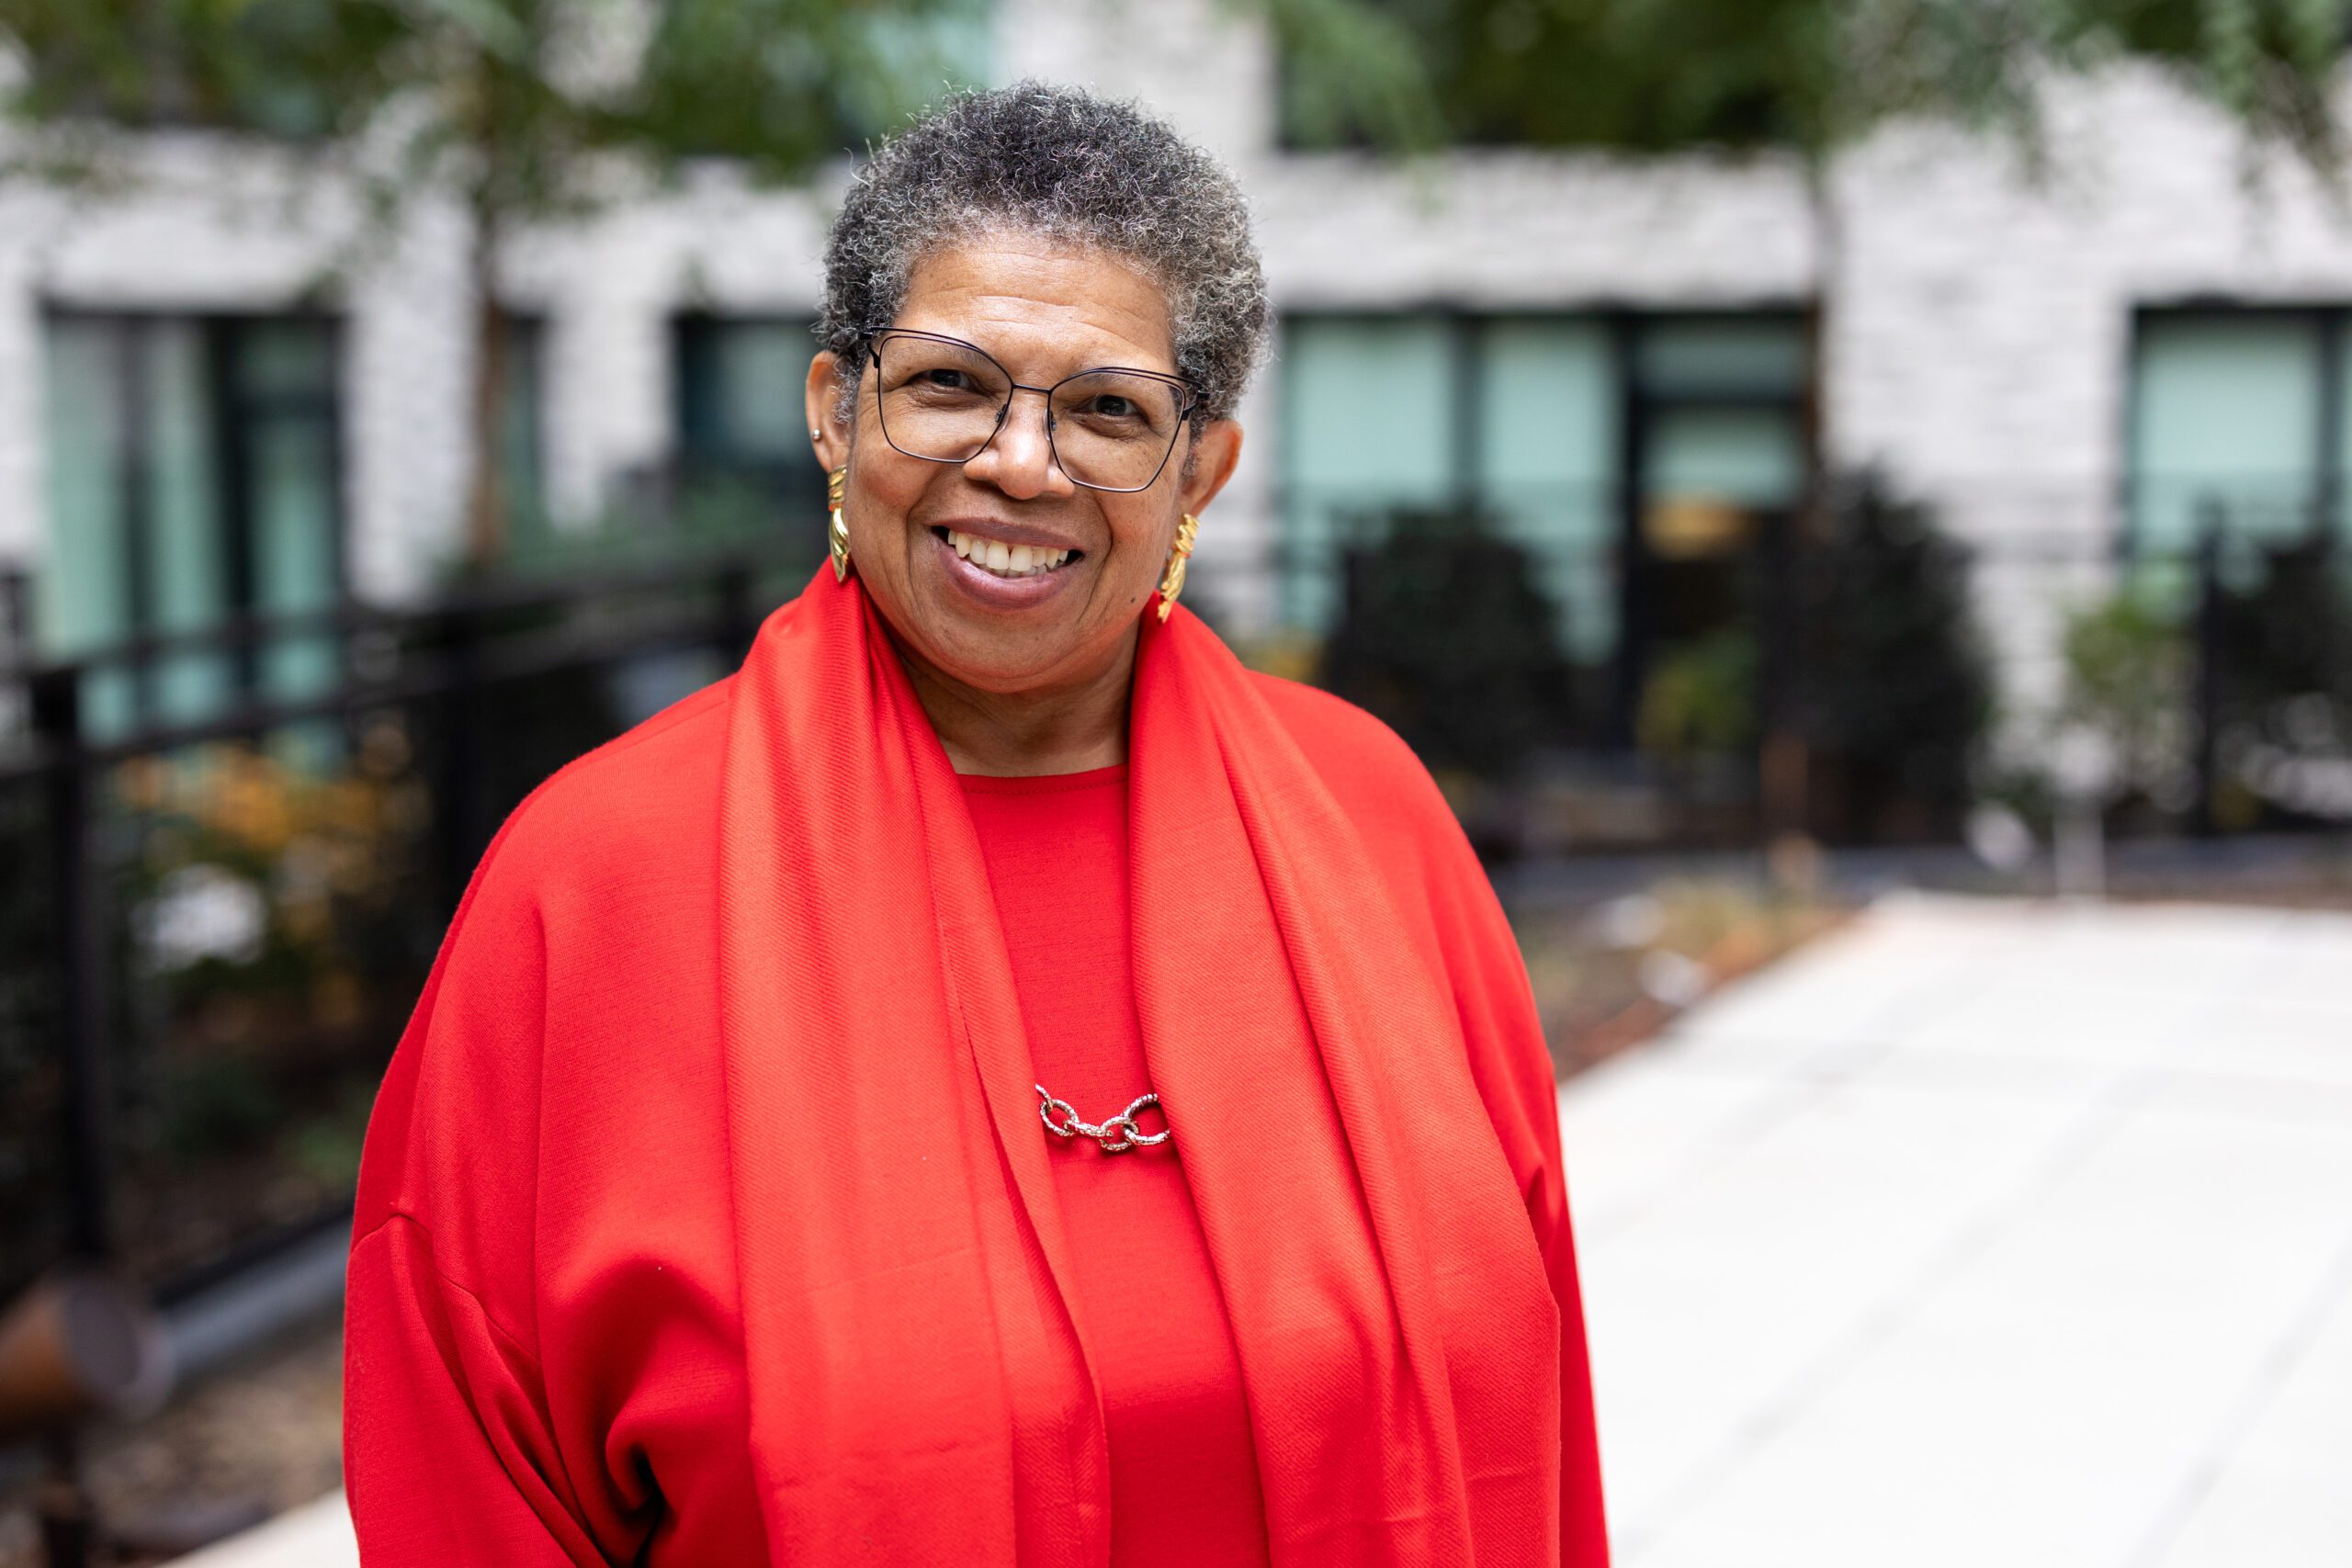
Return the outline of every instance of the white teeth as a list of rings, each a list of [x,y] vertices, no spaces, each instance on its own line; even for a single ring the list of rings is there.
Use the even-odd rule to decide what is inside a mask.
[[[997,575],[1017,578],[1040,575],[1064,565],[1073,553],[1068,549],[1055,550],[1023,545],[1011,547],[1001,541],[986,540],[951,529],[946,534],[947,541],[958,556]]]

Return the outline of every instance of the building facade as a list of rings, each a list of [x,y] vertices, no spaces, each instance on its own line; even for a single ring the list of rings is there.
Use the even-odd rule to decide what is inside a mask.
[[[1106,8],[1072,0],[1001,0],[983,74],[1069,80],[1143,99],[1229,161],[1252,198],[1281,322],[1277,354],[1246,405],[1247,456],[1201,537],[1204,595],[1237,637],[1313,639],[1335,614],[1335,557],[1400,516],[1473,511],[1525,549],[1569,660],[1626,693],[1662,649],[1724,616],[1725,566],[1821,472],[1874,468],[1978,551],[1977,599],[2016,700],[2049,694],[2060,617],[2134,554],[2181,549],[2212,519],[2272,534],[2340,527],[2352,457],[2352,225],[2295,166],[2253,155],[2224,119],[2154,73],[2124,70],[2052,91],[2046,175],[2029,176],[2015,149],[1933,125],[1891,129],[1838,162],[1828,221],[1794,165],[1773,157],[1645,159],[1505,150],[1462,151],[1410,165],[1281,146],[1275,56],[1262,32],[1205,0]],[[157,137],[131,190],[97,201],[21,182],[0,187],[0,560],[25,575],[33,644],[49,655],[221,613],[416,596],[454,556],[465,490],[471,308],[462,215],[424,202],[387,232],[291,156],[189,133]],[[819,511],[798,399],[837,171],[810,193],[765,193],[712,168],[679,190],[514,243],[502,263],[517,367],[504,461],[527,507],[574,526],[684,474],[740,473]]]

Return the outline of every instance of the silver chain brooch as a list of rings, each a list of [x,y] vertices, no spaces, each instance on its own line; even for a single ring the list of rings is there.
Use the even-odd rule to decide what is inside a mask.
[[[1041,1086],[1035,1086],[1041,1098],[1041,1118],[1047,1131],[1064,1139],[1083,1135],[1094,1138],[1104,1154],[1116,1154],[1141,1145],[1149,1146],[1167,1142],[1172,1135],[1172,1127],[1154,1134],[1144,1134],[1135,1119],[1138,1113],[1159,1105],[1157,1093],[1147,1093],[1135,1100],[1125,1110],[1098,1125],[1081,1121],[1070,1104],[1052,1096]]]

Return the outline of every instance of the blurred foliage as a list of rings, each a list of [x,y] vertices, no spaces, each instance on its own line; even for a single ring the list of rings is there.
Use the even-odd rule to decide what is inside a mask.
[[[2219,828],[2233,829],[2284,820],[2342,822],[2352,817],[2346,781],[2352,771],[2352,575],[2340,543],[2305,537],[2264,547],[2234,572],[2222,562],[2209,622],[2200,628],[2210,660],[2211,703],[2215,728],[2211,807]]]
[[[1754,636],[1744,627],[1726,627],[1671,648],[1658,658],[1645,681],[1636,717],[1636,739],[1645,753],[1673,764],[1688,764],[1701,760],[1747,753],[1756,739],[1758,660]]]
[[[2057,720],[2088,737],[2102,748],[2111,793],[2177,796],[2193,742],[2194,651],[2181,615],[2161,586],[2145,581],[2128,582],[2109,597],[2077,610],[2068,618],[2062,643],[2065,678]]]
[[[2241,539],[2216,542],[2209,558],[2144,562],[2114,593],[2073,614],[2063,640],[2066,682],[2056,723],[2096,745],[2106,799],[2153,825],[2175,825],[2203,800],[2214,826],[2229,831],[2315,818],[2338,822],[2352,813],[2339,782],[2352,746],[2352,570],[2340,545],[2318,537],[2267,543]],[[2211,775],[2201,779],[2203,725],[2211,722]],[[2319,789],[2292,787],[2298,777],[2324,781]]]
[[[2252,571],[2237,581],[2223,571],[2214,634],[2218,644],[2216,703],[2223,726],[2241,725],[2269,739],[2305,747],[2327,736],[2352,737],[2352,590],[2343,547],[2329,540],[2301,539],[2261,550]]]
[[[1953,827],[1969,803],[1973,764],[1993,712],[1994,680],[1973,612],[1966,552],[1938,529],[1928,507],[1894,498],[1876,475],[1864,474],[1831,486],[1821,516],[1830,534],[1803,546],[1798,553],[1791,666],[1791,722],[1811,753],[1817,826],[1838,838],[1919,835]]]
[[[368,731],[347,768],[320,769],[292,745],[283,754],[240,745],[211,746],[172,756],[144,756],[121,764],[113,777],[116,801],[137,823],[141,845],[130,890],[145,919],[164,919],[156,905],[173,898],[205,912],[193,918],[195,934],[181,938],[166,923],[142,932],[142,962],[153,970],[176,972],[183,998],[196,998],[222,989],[309,987],[329,980],[353,920],[392,905],[401,891],[393,871],[429,825],[431,807],[422,784],[409,772],[410,745],[403,727],[384,717]],[[189,891],[197,869],[253,892],[250,905]],[[250,920],[254,937],[232,961],[207,932]]]
[[[518,575],[551,579],[637,570],[691,570],[696,561],[736,556],[786,564],[803,580],[826,552],[821,497],[786,494],[763,474],[718,468],[684,471],[666,484],[662,494],[560,522],[537,512],[516,513],[506,566]],[[452,589],[461,589],[470,574],[464,561],[446,561],[441,575]]]
[[[2334,169],[2339,144],[2327,90],[2346,41],[2352,0],[1383,0],[1371,7],[1387,26],[1374,44],[1335,50],[1318,34],[1322,7],[1300,4],[1275,11],[1285,49],[1284,131],[1295,144],[1312,147],[1396,141],[1496,143],[1669,152],[1697,147],[1788,149],[1817,160],[1894,118],[1927,114],[2032,134],[2038,124],[2037,85],[2051,73],[2138,58],[2163,64],[2260,138],[2284,141],[2323,169]],[[1395,56],[1420,62],[1418,88],[1368,95],[1349,81]]]
[[[431,960],[445,914],[428,886],[433,811],[418,774],[409,725],[382,713],[344,726],[311,722],[275,731],[266,745],[211,744],[143,755],[98,772],[91,838],[102,952],[101,1029],[114,1090],[114,1213],[122,1262],[140,1279],[161,1280],[275,1224],[302,1223],[348,1198],[366,1109],[400,1023]],[[21,784],[0,797],[0,865],[9,870],[0,912],[12,934],[0,987],[0,1292],[54,1258],[60,1247],[62,1078],[54,1024],[59,965],[45,928],[56,919],[46,826]]]
[[[1393,514],[1382,536],[1346,554],[1340,615],[1324,649],[1319,683],[1388,721],[1433,770],[1460,769],[1506,778],[1522,767],[1537,746],[1556,739],[1568,721],[1568,674],[1560,642],[1559,612],[1537,588],[1526,549],[1496,536],[1484,519],[1473,514],[1408,511]]]
[[[2352,36],[2352,0],[2070,0],[2078,33],[2094,51],[2149,59],[2166,65],[2259,137],[2285,141],[2333,178],[2342,153],[2342,128],[2336,119],[2331,92],[2335,72]]]
[[[686,159],[720,155],[769,177],[791,179],[922,104],[959,73],[957,28],[981,25],[976,0],[665,0],[661,6],[588,0],[0,0],[0,31],[29,65],[8,105],[14,118],[36,127],[199,125],[318,141],[384,139],[359,170],[396,198],[424,184],[464,190],[472,204],[511,220],[571,216],[623,191],[596,155],[619,152],[671,174]]]
[[[2037,6],[1940,4],[1934,0],[1392,0],[1383,6],[1422,63],[1440,141],[1668,152],[1703,145],[1826,152],[1885,113],[1951,104],[1979,113],[2024,104],[2018,73],[2030,52],[2009,30],[2035,18]],[[1330,107],[1332,66],[1300,38],[1287,56],[1286,133],[1309,147],[1394,135],[1396,118],[1382,126],[1349,118]]]
[[[315,141],[388,131],[381,110],[398,102],[397,154],[379,166],[400,182],[451,175],[514,216],[553,216],[600,204],[615,188],[595,156],[616,152],[672,170],[687,158],[726,156],[769,178],[800,179],[821,159],[886,129],[967,73],[991,16],[982,0],[0,0],[0,32],[31,66],[12,93],[13,117],[34,125],[204,123]],[[1264,19],[1283,47],[1285,132],[1302,146],[1494,142],[1670,151],[1699,145],[1826,152],[1894,115],[1947,113],[1973,122],[2031,123],[2037,82],[2047,71],[2136,57],[2165,63],[2252,130],[2332,162],[2337,140],[2326,90],[2352,19],[2352,0],[1222,0],[1225,11]]]
[[[1476,6],[1453,7],[1385,0],[1224,0],[1228,13],[1262,12],[1277,44],[1282,129],[1287,141],[1308,148],[1370,143],[1392,150],[1415,151],[1463,139],[1450,67],[1452,28],[1474,26]]]
[[[402,724],[379,716],[346,758],[333,745],[284,744],[271,750],[227,744],[134,760],[115,770],[112,808],[134,849],[120,891],[129,942],[126,996],[141,999],[125,1042],[139,1041],[131,1139],[175,1166],[266,1146],[290,1127],[298,1134],[317,1078],[368,1079],[380,1069],[380,1054],[351,1047],[402,1007],[431,953],[431,902],[419,884],[433,813]]]
[[[1754,755],[1768,725],[1804,743],[1807,829],[1835,840],[1917,839],[1951,829],[1970,802],[1973,767],[1993,709],[1993,676],[1974,619],[1967,555],[1937,529],[1927,508],[1894,499],[1873,475],[1830,481],[1805,518],[1818,533],[1786,547],[1762,541],[1747,566],[1747,619],[1661,649],[1645,679],[1634,729],[1643,752],[1678,770]]]

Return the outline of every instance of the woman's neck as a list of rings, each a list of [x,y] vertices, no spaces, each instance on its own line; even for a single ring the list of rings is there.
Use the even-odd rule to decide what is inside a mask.
[[[1136,643],[1130,637],[1106,667],[1075,682],[1012,694],[994,693],[969,686],[934,669],[901,644],[899,649],[914,690],[957,773],[1018,777],[1083,772],[1126,761],[1127,722]]]

